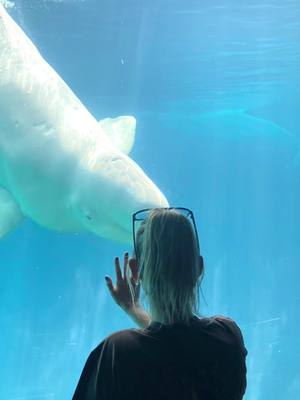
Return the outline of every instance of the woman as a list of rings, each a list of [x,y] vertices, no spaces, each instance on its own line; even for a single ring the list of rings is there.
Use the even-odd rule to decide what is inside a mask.
[[[124,257],[123,271],[121,271],[119,259],[115,258],[116,286],[110,277],[106,277],[107,286],[116,303],[123,308],[141,328],[123,330],[110,335],[90,354],[79,381],[73,400],[113,400],[118,399],[185,400],[241,400],[246,388],[246,368],[245,359],[247,354],[240,329],[231,319],[222,316],[206,318],[196,316],[199,288],[204,271],[193,214],[190,210],[181,208],[142,210],[133,215],[134,227],[135,257],[128,259],[128,252]],[[139,300],[141,284],[149,304],[149,314],[142,306]],[[136,235],[136,223],[141,223]]]

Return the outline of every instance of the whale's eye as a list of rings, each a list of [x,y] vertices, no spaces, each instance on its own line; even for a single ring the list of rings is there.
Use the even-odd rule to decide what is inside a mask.
[[[91,221],[92,219],[92,218],[87,212],[86,214],[86,218]]]

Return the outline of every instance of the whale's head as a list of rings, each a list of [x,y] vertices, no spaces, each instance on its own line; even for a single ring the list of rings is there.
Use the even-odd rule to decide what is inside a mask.
[[[158,188],[147,176],[137,164],[125,154],[117,151],[112,154],[100,154],[90,168],[83,167],[81,171],[76,185],[77,189],[75,197],[75,206],[74,210],[77,219],[85,229],[99,236],[112,240],[125,243],[132,243],[132,214],[139,209],[161,207],[168,207],[168,201]]]

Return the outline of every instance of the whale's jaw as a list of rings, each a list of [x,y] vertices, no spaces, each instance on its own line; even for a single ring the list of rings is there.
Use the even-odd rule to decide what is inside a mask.
[[[93,173],[81,180],[82,184],[79,191],[74,196],[75,201],[73,209],[77,219],[84,228],[88,231],[105,238],[120,242],[128,243],[132,242],[132,214],[140,209],[151,208],[168,207],[168,201],[162,193],[157,187],[145,174],[137,164],[124,154],[113,155],[114,160],[119,163],[118,168],[112,169],[110,162],[105,166],[102,161],[99,171],[95,165]]]

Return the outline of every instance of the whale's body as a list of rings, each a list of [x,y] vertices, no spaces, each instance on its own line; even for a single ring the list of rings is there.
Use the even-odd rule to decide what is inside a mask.
[[[136,210],[147,207],[161,207],[169,205],[160,191],[135,162],[126,155],[131,149],[134,139],[135,121],[133,117],[122,117],[112,120],[108,119],[98,122],[89,112],[66,84],[42,57],[31,41],[0,4],[0,237],[10,232],[24,217],[28,217],[47,228],[69,232],[87,230],[104,237],[122,241],[130,241],[131,231],[131,214]]]

